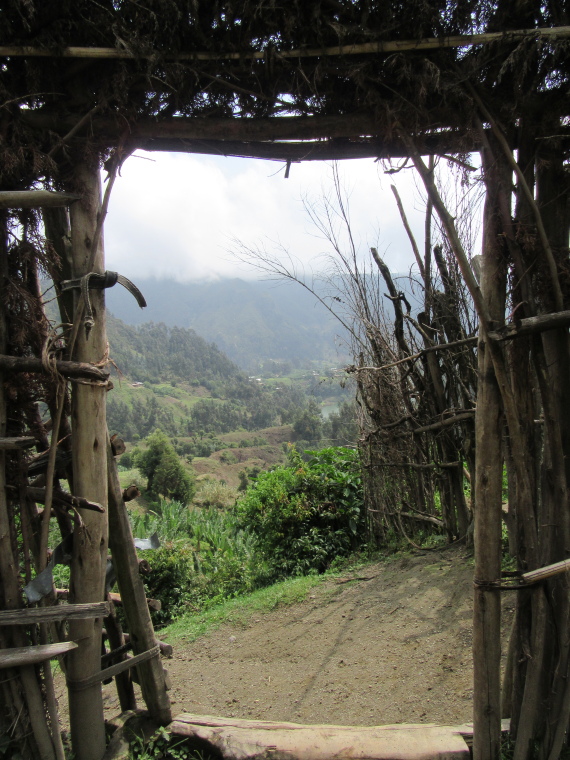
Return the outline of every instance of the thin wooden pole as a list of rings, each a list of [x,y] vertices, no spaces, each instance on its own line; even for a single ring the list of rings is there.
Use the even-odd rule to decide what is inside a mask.
[[[509,42],[523,39],[536,40],[543,38],[565,38],[570,36],[570,26],[532,29],[465,35],[459,35],[411,40],[380,41],[340,45],[318,48],[302,48],[290,50],[281,50],[276,53],[276,58],[292,58],[375,54],[448,48],[467,47],[504,41]],[[29,46],[0,46],[0,56],[52,57],[103,59],[117,59],[150,58],[156,56],[158,52],[135,54],[126,49],[102,47],[68,47],[57,51]],[[221,52],[199,51],[164,55],[165,60],[240,60],[247,59],[264,60],[267,54],[265,50],[261,51],[244,50],[236,52]]]
[[[478,349],[478,383],[477,410],[475,419],[476,439],[474,532],[475,558],[473,637],[474,690],[473,703],[474,729],[473,760],[498,760],[500,753],[501,724],[500,639],[501,604],[499,587],[501,568],[501,533],[502,443],[503,423],[501,397],[485,332],[481,331]],[[506,273],[503,253],[501,249],[500,222],[496,217],[497,200],[494,196],[498,183],[491,181],[487,185],[484,219],[484,234],[481,279],[481,291],[486,311],[493,320],[502,321],[505,310]],[[486,173],[493,171],[494,167],[490,166],[491,156],[482,155]]]
[[[100,760],[105,750],[105,735],[101,684],[97,683],[86,688],[78,688],[82,682],[100,671],[102,618],[70,621],[70,637],[80,644],[68,657],[67,677],[70,690],[69,710],[72,744],[77,760]],[[74,386],[72,398],[73,459],[74,493],[101,504],[107,503],[106,456],[106,389],[97,385],[81,385]],[[79,163],[75,166],[71,190],[82,193],[82,200],[71,207],[70,214],[74,277],[82,277],[91,267],[99,273],[104,271],[102,236],[98,236],[95,251],[93,243],[98,225],[101,200],[100,174],[97,164]],[[79,509],[84,525],[75,529],[70,589],[71,600],[77,603],[99,602],[103,600],[108,537],[107,514]],[[79,361],[97,364],[105,359],[107,348],[103,291],[92,291],[90,295],[95,323],[88,336],[82,327],[78,330],[74,357]]]

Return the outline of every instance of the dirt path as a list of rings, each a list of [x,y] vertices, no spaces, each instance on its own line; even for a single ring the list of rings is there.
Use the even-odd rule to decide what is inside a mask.
[[[408,556],[369,567],[345,578],[318,586],[305,602],[263,614],[258,613],[246,623],[232,622],[193,643],[176,642],[174,657],[165,663],[172,680],[173,711],[257,719],[354,725],[431,722],[453,724],[470,720],[472,711],[471,620],[473,567],[462,549]],[[107,688],[107,708],[118,713],[114,689]],[[513,610],[505,609],[505,628]]]

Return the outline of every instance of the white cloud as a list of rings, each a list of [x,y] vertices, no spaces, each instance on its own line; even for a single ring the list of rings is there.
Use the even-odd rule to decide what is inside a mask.
[[[284,180],[283,164],[267,161],[178,154],[141,154],[128,158],[114,187],[105,229],[107,267],[134,279],[147,276],[170,277],[182,280],[227,276],[256,277],[256,272],[246,270],[227,255],[232,239],[238,239],[248,246],[278,242],[306,264],[328,248],[319,238],[304,209],[302,199],[317,200],[325,193],[333,191],[331,166],[318,161],[291,165],[290,179]],[[413,262],[411,248],[401,224],[390,185],[396,183],[422,248],[423,218],[411,171],[393,176],[383,175],[379,164],[371,160],[340,162],[340,175],[348,193],[353,232],[364,254],[371,245],[377,246],[393,271],[406,271]]]

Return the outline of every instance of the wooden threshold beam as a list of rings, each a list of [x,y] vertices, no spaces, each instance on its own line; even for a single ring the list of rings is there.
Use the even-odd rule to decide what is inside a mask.
[[[168,729],[172,734],[189,738],[210,749],[212,753],[226,760],[241,760],[269,755],[286,756],[292,760],[329,760],[332,756],[338,760],[357,760],[364,757],[370,760],[451,760],[455,758],[469,758],[469,750],[462,734],[462,727],[428,725],[393,725],[372,727],[327,725],[305,725],[282,722],[258,721],[187,714],[181,714],[174,719]]]

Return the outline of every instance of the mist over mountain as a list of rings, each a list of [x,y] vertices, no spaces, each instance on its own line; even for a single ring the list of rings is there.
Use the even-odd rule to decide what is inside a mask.
[[[136,284],[145,296],[148,306],[142,311],[133,299],[121,288],[112,288],[106,292],[107,308],[114,316],[132,326],[150,322],[192,329],[207,341],[212,342],[242,369],[253,371],[268,359],[285,360],[300,366],[316,359],[338,364],[347,358],[343,328],[317,300],[297,283],[224,279],[212,282],[177,282],[173,280],[137,279]]]

